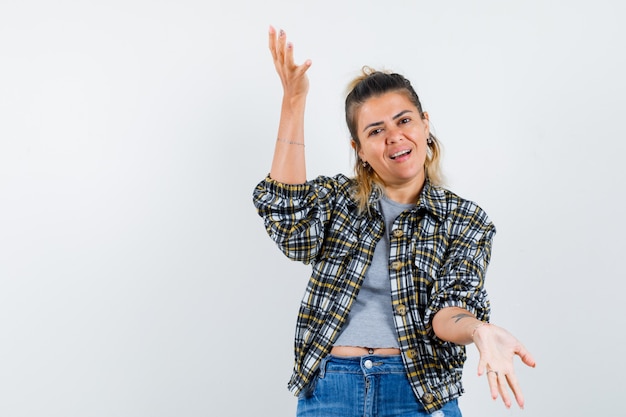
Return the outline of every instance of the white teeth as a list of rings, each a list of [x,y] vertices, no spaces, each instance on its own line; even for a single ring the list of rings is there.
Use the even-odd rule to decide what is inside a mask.
[[[407,149],[407,150],[400,151],[392,155],[391,156],[392,159],[394,159],[402,155],[406,154],[410,152],[411,151]]]

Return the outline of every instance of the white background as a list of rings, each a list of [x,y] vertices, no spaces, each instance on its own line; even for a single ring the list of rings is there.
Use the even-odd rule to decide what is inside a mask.
[[[513,331],[536,356],[536,369],[517,368],[528,403],[524,412],[490,400],[485,379],[476,377],[476,349],[470,346],[464,381],[467,393],[459,400],[465,417],[623,415],[624,363],[624,226],[626,70],[626,15],[620,1],[294,1],[13,1],[0,1],[0,416],[52,416],[293,416],[296,402],[286,388],[292,365],[292,337],[297,309],[310,268],[286,260],[267,236],[250,200],[253,188],[268,172],[276,133],[281,91],[266,44],[269,24],[285,29],[295,45],[296,60],[312,59],[307,124],[308,176],[353,172],[342,108],[345,86],[363,65],[395,70],[412,79],[444,148],[444,166],[450,189],[481,204],[498,227],[487,283],[493,306],[492,321]]]

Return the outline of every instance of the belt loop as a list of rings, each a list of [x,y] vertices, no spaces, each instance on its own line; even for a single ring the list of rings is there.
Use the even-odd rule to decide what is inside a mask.
[[[331,355],[330,354],[325,357],[324,357],[320,363],[319,372],[319,378],[324,378],[326,369],[326,366],[329,360]]]

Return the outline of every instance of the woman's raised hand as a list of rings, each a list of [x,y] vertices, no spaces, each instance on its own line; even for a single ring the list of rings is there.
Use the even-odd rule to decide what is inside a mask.
[[[276,70],[281,80],[285,97],[296,98],[300,96],[304,96],[308,93],[309,83],[306,72],[312,63],[308,58],[301,66],[294,63],[293,50],[293,44],[287,41],[285,32],[281,30],[277,33],[274,27],[270,26],[269,31],[269,48],[271,52]]]

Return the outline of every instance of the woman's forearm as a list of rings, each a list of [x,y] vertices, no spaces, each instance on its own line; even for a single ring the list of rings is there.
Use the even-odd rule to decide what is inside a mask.
[[[473,337],[478,328],[487,323],[478,320],[472,313],[462,308],[456,307],[447,307],[437,312],[433,318],[433,329],[437,337],[445,341],[463,345],[469,344],[473,342]]]
[[[304,143],[304,114],[309,86],[309,82],[306,73],[311,65],[311,61],[307,60],[301,65],[295,65],[293,54],[293,45],[287,41],[285,32],[281,30],[277,33],[275,29],[270,26],[269,31],[269,48],[271,52],[276,70],[281,80],[283,95],[279,125],[270,175],[276,181],[289,184],[301,184],[306,182],[306,173]]]
[[[306,103],[306,95],[300,95],[293,98],[285,96],[282,102],[280,121],[278,131],[270,173],[270,177],[279,182],[290,184],[300,184],[306,182],[305,146],[304,143],[304,115]]]

